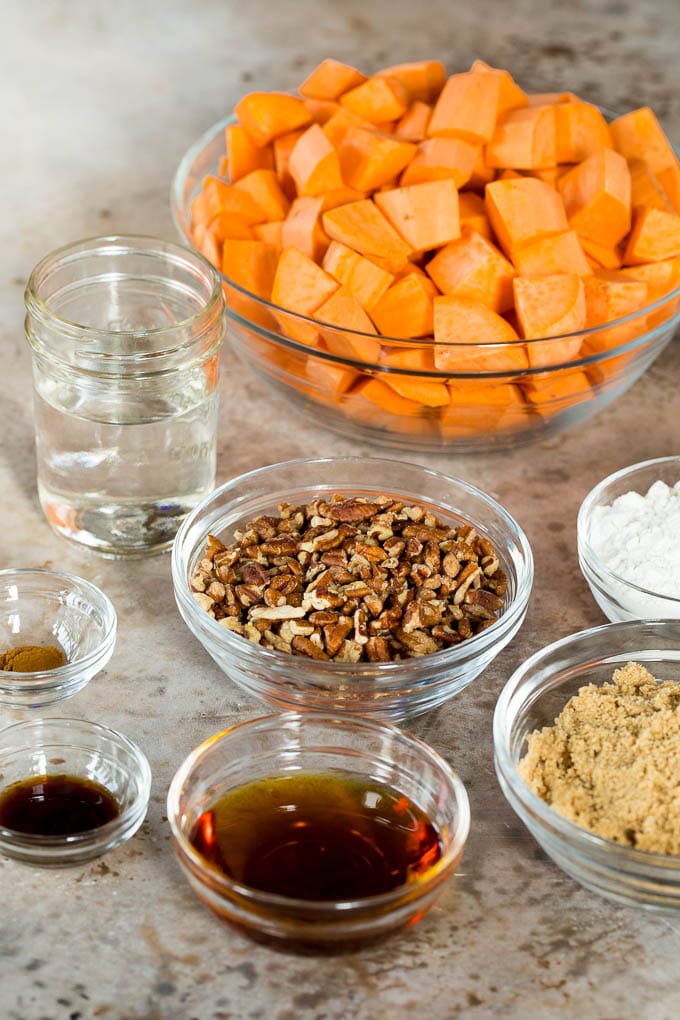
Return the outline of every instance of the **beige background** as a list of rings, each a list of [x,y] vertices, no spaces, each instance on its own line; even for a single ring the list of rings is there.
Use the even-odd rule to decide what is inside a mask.
[[[2,344],[0,566],[54,565],[86,576],[108,590],[119,612],[120,638],[109,668],[83,692],[53,713],[95,719],[120,728],[147,750],[155,774],[148,820],[135,840],[90,866],[49,874],[0,860],[0,1017],[5,1018],[244,1018],[334,1020],[411,1016],[488,1018],[674,1018],[680,1015],[680,919],[658,919],[599,900],[562,875],[540,852],[499,794],[492,763],[491,720],[496,697],[511,671],[531,652],[558,637],[604,621],[577,569],[574,521],[581,498],[600,477],[634,461],[680,451],[680,346],[676,340],[638,384],[595,420],[535,447],[504,455],[411,457],[473,481],[499,498],[525,527],[536,554],[536,581],[528,618],[518,638],[464,694],[411,726],[456,765],[469,789],[474,825],[463,866],[432,915],[403,938],[339,960],[293,958],[254,946],[223,928],[194,899],[175,864],[164,819],[165,792],[174,771],[190,748],[217,729],[263,710],[227,682],[181,623],[173,603],[168,557],[132,564],[104,562],[58,540],[41,519],[34,488],[29,359],[22,332],[22,291],[31,266],[60,243],[108,231],[138,231],[173,236],[167,197],[173,169],[190,143],[251,87],[292,88],[321,57],[332,54],[369,70],[401,60],[438,56],[454,71],[478,56],[508,68],[529,89],[570,89],[619,111],[650,103],[673,138],[680,139],[677,0],[573,0],[563,3],[430,0],[291,0],[284,2],[25,0],[2,4],[0,78],[1,105],[0,338]],[[252,467],[308,453],[374,452],[310,426],[224,351],[218,480]],[[17,717],[2,710],[1,724]]]

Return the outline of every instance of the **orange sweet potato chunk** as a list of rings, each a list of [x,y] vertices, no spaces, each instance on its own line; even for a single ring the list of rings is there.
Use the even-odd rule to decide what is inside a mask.
[[[517,272],[513,266],[490,241],[478,233],[467,230],[464,236],[441,249],[426,266],[426,271],[442,293],[479,302],[499,313],[505,312],[514,306],[512,281]]]
[[[446,244],[460,236],[458,200],[458,191],[452,179],[431,181],[376,193],[373,201],[414,252],[423,252]]]
[[[211,221],[208,229],[212,232],[216,240],[223,243],[226,239],[241,240],[253,240],[257,238],[254,232],[255,228],[251,228],[240,216],[230,212],[221,212]]]
[[[625,158],[613,150],[604,148],[594,153],[563,176],[558,183],[558,189],[562,197],[570,226],[581,236],[586,237],[606,246],[613,246],[619,243],[630,229],[630,209],[631,181],[629,168]]]
[[[672,165],[663,169],[657,171],[657,177],[674,211],[680,215],[680,164],[676,162]]]
[[[320,330],[320,334],[326,346],[331,353],[339,357],[348,357],[374,363],[380,355],[381,345],[379,341],[359,334],[375,334],[376,330],[371,320],[353,294],[346,287],[340,287],[316,310],[315,316],[320,322],[339,327],[339,330]],[[351,332],[342,332],[343,328]]]
[[[311,317],[321,305],[339,288],[339,283],[314,262],[296,248],[285,248],[280,254],[272,288],[271,299],[275,305]]]
[[[221,271],[226,278],[261,298],[270,300],[278,259],[277,249],[263,241],[249,240],[231,240],[224,247],[222,254]]]
[[[361,191],[372,191],[391,181],[401,172],[414,156],[417,150],[415,145],[374,131],[350,124],[345,131],[338,145],[338,151],[343,179],[347,185]],[[323,130],[329,130],[330,120]]]
[[[420,101],[430,104],[437,98],[446,81],[446,72],[443,64],[438,60],[424,60],[416,62],[404,63],[385,68],[378,72],[378,76],[397,79],[405,88],[411,102]]]
[[[649,207],[640,207],[635,212],[633,227],[629,235],[623,259],[624,264],[631,265],[668,259],[680,256],[680,216]]]
[[[415,100],[397,123],[394,130],[394,136],[402,140],[417,143],[424,141],[427,137],[427,130],[432,110],[431,105],[421,100]]]
[[[486,207],[488,217],[501,246],[507,255],[511,255],[514,249],[538,238],[565,232],[569,227],[561,196],[549,185],[535,178],[522,177],[515,179],[492,182],[486,186]]]
[[[332,100],[325,100],[306,98],[305,105],[313,121],[320,125],[325,124],[340,108],[340,104]]]
[[[557,337],[561,339],[539,344],[527,344],[530,366],[542,367],[552,363],[566,361],[576,356],[582,343],[582,337],[569,335],[576,333],[585,327],[586,317],[585,289],[583,279],[575,274],[562,273],[538,278],[516,277],[513,282],[516,313],[524,337],[529,340]]]
[[[252,231],[255,238],[259,240],[264,241],[273,246],[280,252],[282,246],[282,235],[283,221],[273,221],[253,226]]]
[[[270,169],[255,169],[235,182],[234,187],[245,192],[251,196],[264,213],[266,220],[271,222],[284,219],[289,209],[289,202],[282,190],[275,172]]]
[[[556,163],[580,163],[589,156],[603,149],[613,147],[611,133],[602,113],[593,105],[574,98],[574,100],[555,104],[554,111],[556,126]]]
[[[340,242],[332,241],[326,252],[323,261],[323,268],[349,290],[364,309],[370,311],[394,281],[394,275]]]
[[[460,137],[480,146],[490,140],[495,130],[499,104],[500,79],[487,71],[470,71],[452,75],[447,80],[434,107],[428,130],[430,136]]]
[[[436,288],[427,277],[419,274],[407,274],[393,284],[371,308],[371,316],[381,334],[385,336],[399,338],[413,338],[431,335],[433,330],[433,300],[437,293]]]
[[[435,381],[426,377],[434,372],[434,364],[432,351],[424,346],[411,348],[407,347],[388,351],[383,356],[382,361],[384,365],[396,370],[408,369],[415,373],[423,373],[424,378],[417,374],[409,375],[398,372],[381,374],[381,379],[399,395],[418,402],[427,407],[439,407],[449,405],[449,394],[445,381]]]
[[[283,223],[281,233],[281,244],[283,248],[296,248],[308,257],[316,262],[320,262],[330,242],[321,225],[321,219],[323,208],[323,198],[307,196],[294,199],[287,217]]]
[[[578,234],[574,231],[567,231],[563,233],[537,239],[515,250],[512,259],[519,275],[530,277],[551,275],[561,273],[569,273],[585,276],[591,275],[592,270],[579,239]]]
[[[254,92],[246,95],[236,104],[234,111],[240,123],[247,131],[256,146],[264,146],[277,137],[309,124],[311,120],[311,116],[302,99],[284,93],[272,92]]]
[[[471,73],[486,73],[494,79],[498,87],[498,94],[496,110],[497,119],[502,117],[506,112],[528,106],[528,96],[517,84],[507,70],[495,68],[478,59],[474,61],[471,69]]]
[[[397,78],[376,76],[369,79],[341,96],[339,104],[374,125],[396,120],[403,116],[408,108],[410,99],[407,89]]]
[[[569,407],[582,402],[594,396],[587,373],[581,369],[565,369],[559,371],[527,377],[522,383],[522,389],[526,399],[540,415],[546,418],[550,418]]]
[[[331,398],[333,402],[336,397],[344,395],[351,390],[361,377],[359,373],[343,365],[321,359],[317,354],[309,356],[306,367],[306,375],[320,390],[325,391],[325,396]]]
[[[584,281],[586,302],[586,327],[604,326],[614,320],[639,311],[648,303],[648,287],[643,281],[627,280],[618,273],[591,276]],[[636,317],[632,322],[621,326],[609,327],[587,337],[590,352],[606,350],[633,339],[641,334],[646,324],[644,317]]]
[[[391,416],[408,419],[417,418],[423,412],[423,406],[420,402],[406,398],[396,393],[394,389],[378,379],[370,378],[356,386],[355,392],[357,397],[369,402],[388,414],[388,418],[382,417],[385,426],[394,426]],[[357,407],[359,417],[365,417],[361,410]],[[369,415],[370,420],[375,421],[375,415]]]
[[[643,281],[647,285],[649,302],[657,300],[670,292],[680,285],[680,258],[672,258],[654,262],[621,268],[617,275],[624,278]]]
[[[435,366],[439,371],[462,372],[497,372],[520,373],[528,367],[526,350],[512,326],[505,319],[483,304],[454,296],[442,296],[434,299],[434,337],[435,341],[434,358]]]
[[[615,269],[621,266],[623,251],[621,245],[604,245],[583,236],[579,238],[583,250],[587,257],[593,264],[595,268]]]
[[[615,149],[627,159],[638,159],[644,161],[656,173],[678,163],[675,154],[654,113],[649,107],[643,107],[618,117],[609,125]]]
[[[483,197],[471,191],[464,191],[459,194],[459,214],[461,233],[470,230],[480,234],[492,241],[492,233],[490,224],[486,213],[486,209]]]
[[[631,206],[634,210],[637,206],[646,206],[656,208],[666,212],[673,212],[673,206],[659,179],[652,169],[641,160],[632,159],[628,161],[631,178]]]
[[[289,155],[288,170],[295,183],[298,196],[318,196],[343,187],[343,181],[337,152],[318,124],[313,124],[300,136]]]
[[[192,224],[201,223],[209,224],[219,213],[226,212],[239,216],[248,226],[266,220],[266,214],[253,198],[245,191],[227,183],[214,176],[209,175],[204,179],[201,191],[191,204]]]
[[[239,124],[230,124],[225,129],[225,136],[228,160],[229,178],[232,184],[253,171],[259,169],[273,169],[275,164],[271,147],[259,147],[253,142],[245,128]]]
[[[407,185],[436,180],[452,179],[458,189],[469,182],[481,151],[478,146],[459,138],[435,137],[423,141],[418,145],[418,150],[406,167],[401,178],[401,185]]]
[[[513,383],[502,383],[496,384],[475,380],[462,381],[449,385],[449,405],[440,410],[440,430],[443,438],[467,437],[484,434],[496,434],[521,428],[526,424],[531,412],[524,399],[520,387]]]
[[[395,273],[404,268],[411,253],[411,248],[394,229],[388,221],[372,201],[367,199],[344,205],[323,214],[323,227],[330,238],[342,243],[375,261],[389,272]]]
[[[498,123],[494,133],[486,148],[486,161],[489,167],[519,169],[533,169],[553,167],[557,162],[557,144],[555,106],[532,106],[508,112]]]
[[[302,96],[317,100],[337,100],[342,94],[364,82],[366,78],[362,73],[352,66],[331,58],[327,58],[320,63],[301,84],[298,90]]]

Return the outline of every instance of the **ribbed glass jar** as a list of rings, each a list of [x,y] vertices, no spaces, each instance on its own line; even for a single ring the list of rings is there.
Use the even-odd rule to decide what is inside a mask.
[[[108,236],[76,242],[45,257],[33,271],[26,289],[26,335],[32,350],[38,492],[47,521],[60,534],[107,555],[117,556],[144,553],[168,547],[184,517],[213,488],[215,473],[219,355],[225,332],[224,298],[218,274],[202,256],[176,244],[141,236]]]

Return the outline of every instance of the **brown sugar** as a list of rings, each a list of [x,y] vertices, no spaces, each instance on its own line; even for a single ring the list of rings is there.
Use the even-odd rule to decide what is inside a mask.
[[[528,738],[528,751],[519,764],[520,774],[532,790],[560,814],[600,836],[644,851],[680,855],[680,683],[671,680],[658,683],[644,667],[632,662],[614,672],[611,683],[585,685],[567,703],[553,725],[533,732]]]

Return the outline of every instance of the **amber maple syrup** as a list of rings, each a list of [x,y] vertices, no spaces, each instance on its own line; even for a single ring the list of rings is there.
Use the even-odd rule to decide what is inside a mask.
[[[11,785],[0,793],[0,826],[26,834],[41,836],[68,836],[97,828],[117,817],[120,813],[120,805],[111,792],[97,782],[73,775],[56,774],[32,776]]]
[[[191,843],[213,868],[252,888],[292,898],[322,901],[344,901],[385,893],[415,879],[441,857],[442,846],[439,834],[425,813],[405,795],[377,782],[361,780],[346,774],[320,774],[296,773],[252,782],[226,793],[198,818],[191,834]]]

